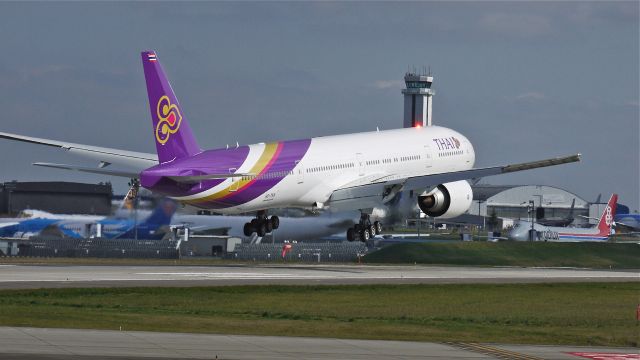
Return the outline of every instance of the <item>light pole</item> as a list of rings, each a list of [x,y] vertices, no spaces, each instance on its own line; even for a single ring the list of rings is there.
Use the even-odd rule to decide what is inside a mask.
[[[531,200],[529,201],[528,210],[530,214],[531,228],[531,229],[529,233],[529,237],[530,241],[534,241],[534,220],[535,204],[533,200]]]
[[[542,208],[543,206],[543,195],[533,195],[534,197],[538,197],[539,199],[539,206],[537,207]],[[542,215],[543,219],[545,216],[543,213]],[[537,218],[537,212],[536,214],[536,220]],[[535,202],[534,203],[535,205]]]

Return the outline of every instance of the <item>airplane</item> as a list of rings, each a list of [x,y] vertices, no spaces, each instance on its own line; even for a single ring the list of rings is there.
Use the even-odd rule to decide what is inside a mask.
[[[616,225],[616,229],[622,230],[626,233],[633,234],[637,234],[640,230],[640,214],[634,214],[627,213],[623,214],[616,214],[614,220]]]
[[[428,216],[450,218],[464,213],[472,203],[472,189],[466,180],[580,161],[581,154],[508,165],[474,168],[476,156],[473,146],[467,137],[452,129],[436,126],[406,128],[245,145],[204,151],[198,145],[184,113],[171,87],[155,51],[145,51],[141,54],[146,83],[157,155],[43,139],[1,132],[3,138],[55,147],[99,161],[97,168],[51,163],[33,163],[39,166],[138,179],[144,188],[187,204],[225,214],[255,212],[257,216],[243,226],[245,236],[256,232],[259,237],[279,227],[279,217],[266,215],[269,209],[288,207],[327,209],[331,211],[359,210],[362,214],[357,224],[347,230],[347,239],[365,241],[382,231],[380,221],[371,222],[370,209],[390,201],[401,191],[414,191],[419,208]],[[113,164],[128,166],[129,170],[108,168]]]
[[[574,220],[575,197],[571,206],[569,214],[565,217],[557,217],[541,218],[536,220],[537,223],[544,226],[561,227],[566,227],[570,225]]]
[[[176,203],[172,201],[161,201],[157,207],[145,218],[139,221],[129,218],[125,219],[105,217],[96,221],[96,216],[86,216],[78,215],[68,216],[62,215],[58,217],[54,214],[44,213],[51,216],[32,218],[17,218],[12,221],[0,223],[0,237],[25,238],[37,235],[49,235],[58,237],[81,238],[89,237],[122,238],[132,238],[154,240],[162,239],[168,231],[171,219],[177,207]]]
[[[138,210],[137,216],[142,220],[138,222],[133,220],[130,213],[123,217],[125,212],[121,211],[114,217],[83,215],[76,215],[54,214],[38,210],[28,210],[22,211],[30,217],[6,218],[0,218],[0,237],[12,237],[25,238],[36,235],[49,235],[78,238],[83,237],[98,237],[98,230],[96,224],[100,224],[100,236],[108,238],[135,238],[137,225],[137,239],[157,239],[162,237],[173,227],[188,227],[193,233],[216,232],[221,232],[228,236],[244,238],[243,224],[251,220],[251,216],[219,216],[174,214],[169,223],[163,220],[158,208],[153,211],[145,210]],[[344,231],[355,223],[356,217],[354,213],[332,213],[326,212],[318,216],[292,217],[286,217],[286,222],[281,224],[277,232],[266,233],[280,240],[305,240],[323,238]]]
[[[599,219],[597,226],[588,229],[544,226],[533,222],[533,229],[535,232],[534,240],[544,241],[567,242],[607,241],[612,232],[613,220],[616,212],[617,194],[613,194]],[[510,240],[521,241],[530,241],[530,232],[532,228],[532,222],[521,220],[515,224],[506,237]]]

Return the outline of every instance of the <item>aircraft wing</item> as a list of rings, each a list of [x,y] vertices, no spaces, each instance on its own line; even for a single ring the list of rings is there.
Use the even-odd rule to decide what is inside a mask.
[[[141,171],[145,169],[158,164],[157,154],[136,152],[110,148],[93,146],[53,140],[19,135],[10,133],[0,132],[0,138],[54,147],[67,151],[70,153],[87,158],[100,161],[100,167],[105,167],[112,164],[124,165]]]
[[[390,200],[400,191],[415,190],[422,191],[444,183],[503,174],[551,166],[581,161],[581,154],[523,163],[489,167],[419,176],[401,178],[391,176],[382,180],[354,186],[345,186],[334,191],[330,197],[328,204],[335,211],[371,208]]]

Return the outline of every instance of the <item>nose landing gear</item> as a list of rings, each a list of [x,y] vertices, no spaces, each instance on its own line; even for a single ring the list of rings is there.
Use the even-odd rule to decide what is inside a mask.
[[[266,211],[262,210],[263,211],[258,211],[256,218],[252,219],[250,223],[245,223],[243,230],[245,236],[251,236],[251,234],[255,232],[259,237],[263,237],[267,234],[278,228],[280,223],[278,218],[276,215],[267,218]]]
[[[381,234],[382,230],[382,226],[379,221],[371,222],[369,214],[362,213],[359,223],[355,225],[347,230],[347,240],[350,241],[361,240],[359,241],[365,242],[376,235]]]

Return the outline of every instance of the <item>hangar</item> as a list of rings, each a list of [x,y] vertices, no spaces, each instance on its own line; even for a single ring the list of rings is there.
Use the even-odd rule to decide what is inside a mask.
[[[89,184],[70,182],[21,182],[13,181],[0,184],[0,214],[14,216],[21,211],[27,209],[33,209],[62,214],[76,214],[109,215],[111,210],[112,187],[110,183]]]
[[[497,217],[509,219],[530,219],[531,204],[533,203],[535,219],[546,218],[563,218],[569,215],[572,204],[575,198],[575,205],[573,214],[574,220],[573,224],[578,226],[596,222],[589,218],[598,218],[606,204],[606,199],[602,205],[599,199],[592,203],[567,190],[551,186],[543,185],[473,185],[474,198],[468,214],[488,217],[495,213]]]

